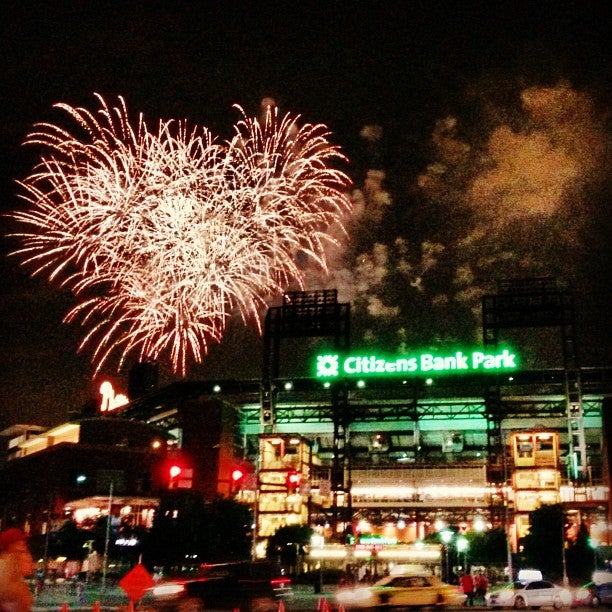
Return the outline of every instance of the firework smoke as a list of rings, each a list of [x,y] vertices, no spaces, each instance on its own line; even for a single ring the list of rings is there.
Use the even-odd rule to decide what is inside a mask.
[[[289,283],[302,287],[305,275],[296,262],[296,255],[326,270],[326,251],[342,228],[342,219],[352,206],[344,191],[349,184],[348,176],[331,166],[345,157],[329,141],[325,125],[298,125],[299,117],[279,116],[273,101],[266,102],[263,119],[250,118],[238,107],[243,117],[234,127],[234,138],[219,144],[205,127],[188,127],[185,122],[160,121],[156,130],[150,131],[141,115],[133,126],[123,100],[113,109],[98,95],[100,108],[96,114],[64,104],[56,105],[78,123],[79,135],[49,123],[37,125],[24,144],[40,146],[47,151],[29,177],[20,182],[28,208],[11,216],[27,229],[16,235],[22,245],[14,252],[27,267],[72,290],[79,302],[66,316],[67,322],[80,321],[86,332],[80,348],[92,345],[97,371],[117,352],[121,362],[130,355],[145,361],[169,353],[174,369],[184,375],[190,362],[200,363],[211,342],[219,342],[233,313],[260,324],[259,316],[268,298],[280,294]]]
[[[492,106],[484,104],[487,115],[470,130],[456,116],[438,119],[430,138],[432,158],[427,168],[416,176],[414,183],[390,195],[384,184],[384,174],[379,170],[368,172],[363,187],[354,194],[356,216],[352,224],[351,244],[360,246],[343,268],[334,271],[328,285],[338,287],[340,297],[351,302],[363,328],[363,338],[396,348],[405,343],[429,344],[479,340],[482,294],[496,290],[497,280],[533,276],[555,276],[576,285],[579,261],[584,255],[590,238],[584,226],[589,216],[584,194],[601,180],[605,162],[606,132],[589,96],[562,83],[556,87],[533,87],[522,91],[514,109],[500,109],[499,116],[512,118],[512,122],[489,116]],[[380,132],[369,127],[361,135],[369,140]]]

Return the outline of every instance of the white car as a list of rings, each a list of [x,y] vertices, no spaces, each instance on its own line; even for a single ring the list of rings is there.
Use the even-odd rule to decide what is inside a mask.
[[[571,591],[546,580],[535,580],[526,582],[514,582],[501,589],[487,593],[485,599],[487,606],[493,608],[512,607],[517,609],[530,608],[537,608],[547,606],[557,609],[568,607],[572,604],[573,597]]]
[[[412,575],[390,575],[369,586],[359,586],[355,588],[338,590],[335,596],[338,606],[343,605],[346,609],[355,608],[371,608],[404,606],[409,607],[457,605],[461,605],[466,601],[466,596],[458,587],[444,583],[438,578],[434,576]]]

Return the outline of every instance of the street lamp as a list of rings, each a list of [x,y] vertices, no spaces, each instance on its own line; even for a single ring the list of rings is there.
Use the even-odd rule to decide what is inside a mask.
[[[440,537],[444,545],[445,565],[445,581],[448,582],[450,581],[450,572],[449,545],[453,538],[454,534],[451,530],[447,529],[440,530]]]
[[[469,548],[469,543],[466,537],[461,535],[456,538],[456,546],[458,553],[464,553],[464,570],[467,571],[467,552]]]

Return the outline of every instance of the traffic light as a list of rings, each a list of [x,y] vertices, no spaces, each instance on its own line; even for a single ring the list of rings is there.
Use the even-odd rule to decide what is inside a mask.
[[[175,463],[170,465],[168,469],[168,478],[169,476],[168,487],[170,489],[174,489],[178,488],[178,480],[182,472],[182,467]]]
[[[191,489],[193,485],[193,469],[184,467],[184,466],[178,463],[171,463],[168,469],[168,489]]]
[[[231,475],[231,485],[232,493],[235,493],[241,489],[242,489],[242,485],[245,478],[245,473],[243,469],[237,467],[232,470]]]
[[[294,470],[291,471],[286,474],[286,486],[288,493],[295,493],[300,485],[301,477],[300,473]]]
[[[261,423],[264,427],[270,427],[274,425],[274,415],[273,396],[274,392],[272,388],[262,388],[261,393],[260,411]]]

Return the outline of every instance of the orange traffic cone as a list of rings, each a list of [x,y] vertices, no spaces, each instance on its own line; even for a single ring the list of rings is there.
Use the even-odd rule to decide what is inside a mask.
[[[281,599],[280,599],[278,608],[278,612],[284,612],[286,611],[284,601]]]
[[[337,612],[346,612],[345,610],[345,606],[342,604],[340,604],[337,609]]]
[[[63,603],[60,609],[60,612],[68,612],[69,610],[69,608],[67,602],[63,602]]]
[[[98,599],[97,601],[95,601],[92,607],[92,612],[100,612],[101,609],[100,602]]]
[[[325,598],[320,598],[318,601],[317,608],[317,612],[330,612],[330,606],[328,600]]]

